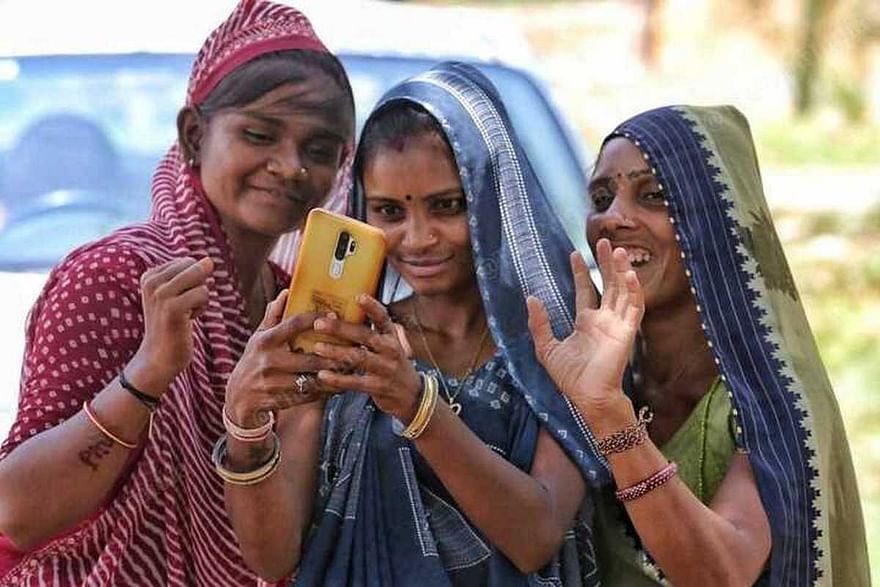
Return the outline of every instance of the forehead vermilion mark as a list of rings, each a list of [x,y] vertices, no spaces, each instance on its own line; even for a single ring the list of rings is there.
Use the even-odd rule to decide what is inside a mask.
[[[406,143],[406,138],[403,134],[399,134],[394,136],[388,141],[388,145],[394,150],[399,153],[403,151],[405,147]]]

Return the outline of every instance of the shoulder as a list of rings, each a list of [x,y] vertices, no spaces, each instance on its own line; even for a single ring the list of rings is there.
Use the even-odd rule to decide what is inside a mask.
[[[114,335],[119,327],[132,328],[139,333],[139,324],[142,320],[141,311],[140,279],[148,265],[133,245],[117,238],[117,232],[110,236],[83,246],[73,251],[53,269],[28,318],[27,333],[30,344],[38,344],[45,337],[47,343],[70,336],[80,337],[82,329],[97,329]]]
[[[101,284],[112,284],[116,287],[138,290],[140,277],[150,267],[160,265],[177,256],[169,245],[173,237],[161,223],[145,222],[120,228],[103,238],[83,245],[70,252],[52,271],[47,282],[47,288],[53,287],[66,280],[73,279],[88,282],[88,285]]]
[[[51,271],[38,302],[54,297],[65,299],[98,294],[99,298],[112,292],[134,294],[139,293],[139,281],[147,265],[131,245],[108,238],[85,245],[73,251]]]

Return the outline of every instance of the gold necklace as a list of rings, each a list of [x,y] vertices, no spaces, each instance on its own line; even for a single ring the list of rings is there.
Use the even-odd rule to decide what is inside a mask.
[[[485,327],[475,354],[471,360],[465,373],[459,380],[454,394],[450,393],[445,379],[428,343],[420,320],[418,314],[418,305],[417,298],[413,298],[413,315],[420,337],[429,359],[440,383],[449,405],[454,414],[459,415],[462,409],[462,404],[455,401],[462,389],[473,373],[482,351],[489,332],[488,323]]]

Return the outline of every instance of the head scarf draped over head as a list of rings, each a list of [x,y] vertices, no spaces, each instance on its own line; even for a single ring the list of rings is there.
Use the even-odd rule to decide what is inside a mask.
[[[598,484],[608,479],[607,463],[599,460],[593,448],[593,436],[573,407],[555,386],[544,369],[537,362],[527,324],[526,297],[537,296],[547,308],[554,333],[561,339],[571,333],[574,323],[574,292],[569,257],[574,248],[537,179],[514,131],[497,90],[485,76],[473,67],[458,63],[444,63],[393,88],[378,103],[371,118],[384,108],[398,102],[410,102],[422,107],[438,121],[452,149],[467,202],[468,222],[477,280],[492,335],[518,385],[519,390],[549,431],[565,449],[589,482]],[[352,205],[354,215],[365,220],[366,210],[362,183],[358,183]]]
[[[208,280],[209,298],[207,309],[194,323],[193,360],[164,394],[150,434],[132,457],[129,471],[121,476],[113,498],[76,529],[23,556],[0,582],[9,585],[51,584],[68,585],[255,585],[256,578],[243,562],[223,505],[223,483],[212,469],[209,457],[214,443],[223,431],[221,415],[227,378],[247,343],[251,330],[230,249],[216,213],[203,192],[197,171],[182,160],[179,146],[173,146],[158,167],[152,184],[153,209],[149,222],[124,228],[101,240],[74,251],[54,269],[29,318],[18,417],[0,453],[0,459],[31,436],[68,419],[120,372],[140,345],[144,325],[139,283],[142,272],[179,257],[212,258],[216,267]],[[186,103],[197,106],[226,75],[243,64],[267,52],[290,49],[326,51],[304,16],[293,8],[261,0],[243,0],[207,40],[194,63]]]
[[[770,584],[784,586],[833,585],[869,585],[863,521],[850,454],[839,411],[764,198],[758,164],[747,121],[734,107],[705,108],[682,106],[651,110],[622,123],[606,140],[625,136],[640,149],[663,189],[703,325],[724,382],[730,393],[742,443],[747,452],[772,529],[772,549],[768,573]]]
[[[373,115],[389,105],[405,101],[422,107],[438,121],[452,149],[467,203],[469,229],[478,284],[490,328],[501,354],[495,374],[504,372],[504,401],[517,406],[514,418],[503,425],[511,445],[502,451],[508,461],[528,472],[533,458],[539,429],[543,427],[555,438],[588,481],[596,484],[608,478],[606,466],[596,458],[591,434],[537,362],[527,326],[526,296],[534,295],[545,301],[557,336],[566,336],[573,327],[574,292],[569,260],[573,248],[524,155],[502,103],[491,82],[471,66],[447,62],[392,88],[379,102]],[[346,394],[329,400],[323,440],[321,497],[314,530],[306,546],[298,577],[305,584],[358,584],[381,585],[405,583],[415,575],[424,587],[450,584],[449,572],[471,574],[475,585],[593,584],[595,564],[591,547],[575,555],[574,540],[567,541],[569,557],[561,553],[544,571],[525,577],[480,539],[475,547],[464,537],[475,533],[458,512],[433,497],[438,490],[408,441],[393,435],[389,417],[376,412],[363,394]],[[498,425],[489,414],[464,409],[459,416],[481,438],[492,437],[488,431]],[[366,205],[362,187],[357,185],[351,207],[352,214],[364,220]]]
[[[193,65],[187,91],[187,106],[199,105],[226,76],[240,66],[257,57],[272,52],[298,49],[327,53],[327,48],[317,36],[305,15],[289,6],[258,0],[242,0],[231,16],[211,33],[199,52]],[[348,145],[344,162],[338,173],[330,197],[322,206],[332,210],[340,210],[344,208],[347,196],[351,188],[350,175],[353,143]],[[282,236],[271,255],[272,260],[288,272],[292,270],[299,244],[300,232],[294,231]]]

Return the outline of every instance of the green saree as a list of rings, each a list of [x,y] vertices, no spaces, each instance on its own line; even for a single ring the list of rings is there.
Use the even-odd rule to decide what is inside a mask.
[[[735,427],[729,393],[718,378],[693,410],[685,422],[661,449],[666,459],[678,463],[678,476],[702,502],[708,505],[725,475],[731,458],[736,450]],[[645,552],[637,546],[638,542],[632,527],[626,520],[625,510],[615,499],[612,490],[606,489],[597,502],[596,525],[596,538],[602,584],[609,586],[651,586],[664,584],[659,571]]]

